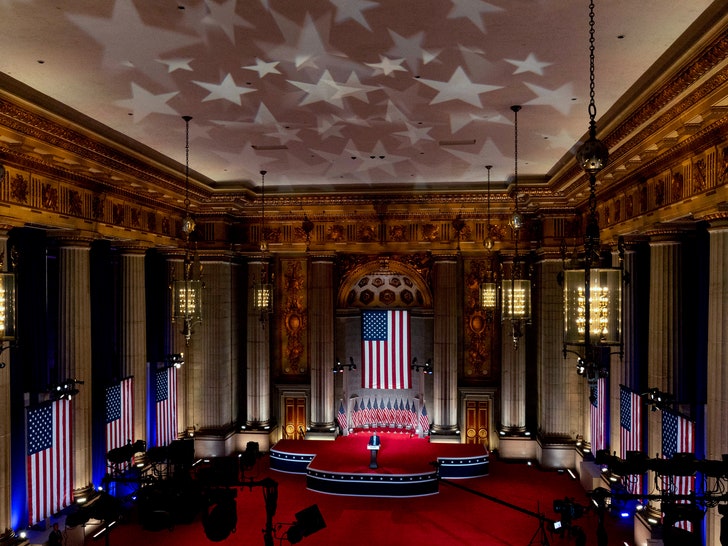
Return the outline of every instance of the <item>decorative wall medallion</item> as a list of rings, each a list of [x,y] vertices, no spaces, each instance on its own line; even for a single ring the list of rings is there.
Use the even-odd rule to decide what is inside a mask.
[[[28,183],[22,174],[17,173],[11,180],[10,186],[11,188],[11,195],[12,199],[18,202],[23,203],[27,203],[28,195]]]

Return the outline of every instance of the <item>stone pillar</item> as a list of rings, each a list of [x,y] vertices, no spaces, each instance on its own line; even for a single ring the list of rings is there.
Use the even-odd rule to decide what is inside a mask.
[[[145,257],[145,248],[141,247],[121,246],[120,250],[121,288],[121,317],[120,354],[123,377],[134,376],[133,406],[134,410],[134,440],[142,439],[147,441],[147,445],[153,445],[154,438],[147,438],[147,414],[148,374],[146,336]],[[151,406],[155,405],[152,399]]]
[[[433,419],[435,432],[455,432],[458,424],[458,397],[457,382],[458,360],[458,326],[460,322],[460,314],[458,305],[460,301],[458,276],[459,270],[458,258],[455,254],[436,256],[433,269],[434,315],[433,329],[434,335],[434,383],[433,390],[434,396]]]
[[[193,336],[188,345],[182,333],[183,324],[179,322],[172,322],[171,318],[172,300],[171,285],[167,292],[166,307],[169,311],[165,314],[168,328],[167,339],[167,354],[184,354],[184,364],[177,371],[177,380],[178,428],[188,436],[192,436],[196,430],[195,411],[195,389],[192,378],[194,370],[198,361],[196,347]],[[167,255],[169,271],[169,280],[183,278],[183,253],[181,250],[176,254]],[[203,295],[203,309],[205,304]]]
[[[204,287],[202,295],[202,322],[196,325],[188,348],[195,356],[188,371],[196,395],[193,400],[196,429],[206,429],[221,430],[231,425],[237,416],[234,412],[233,396],[236,391],[238,361],[233,350],[234,340],[232,318],[233,301],[231,257],[217,254],[213,256],[203,256],[204,270]]]
[[[585,424],[590,420],[584,416],[584,381],[576,372],[576,357],[570,354],[565,360],[563,352],[563,299],[563,287],[558,284],[557,275],[564,269],[561,260],[554,256],[542,258],[536,265],[536,293],[534,309],[534,330],[539,392],[538,427],[545,443],[549,443],[552,439],[558,443],[566,439],[574,439],[579,432],[585,431]]]
[[[648,360],[648,388],[657,388],[662,391],[673,394],[677,392],[676,381],[681,352],[681,263],[682,251],[678,233],[661,233],[650,237],[650,270]],[[647,452],[650,457],[660,456],[662,450],[661,439],[661,412],[647,412],[649,434]],[[659,505],[651,502],[650,513],[655,516],[659,515]],[[649,483],[654,482],[654,472],[650,471],[648,475]]]
[[[59,239],[59,312],[58,353],[60,380],[75,379],[85,382],[78,387],[79,393],[73,399],[73,423],[74,497],[85,496],[91,491],[92,484],[92,378],[91,325],[90,285],[90,248],[91,238],[80,237],[72,239],[68,238]]]
[[[11,369],[10,352],[6,351],[0,354],[0,361],[4,366],[0,371],[0,535],[3,530],[12,528],[10,511],[11,501],[11,432],[10,375]],[[3,271],[8,271],[9,257],[7,244],[8,234],[7,229],[0,229],[0,252],[4,257],[4,264]],[[17,440],[22,443],[22,438]]]
[[[728,295],[728,232],[728,217],[712,222],[709,228],[710,239],[709,246],[709,270],[707,362],[707,375],[709,379],[707,387],[706,427],[707,433],[707,459],[721,460],[722,454],[728,452],[728,371],[725,364],[728,360]],[[706,546],[720,546],[720,526],[721,516],[715,508],[706,512]],[[715,481],[711,479],[710,487],[715,486]]]
[[[309,274],[309,313],[311,392],[311,430],[321,432],[330,430],[334,425],[334,376],[331,371],[334,359],[334,317],[333,256],[315,256],[310,259]]]
[[[270,425],[270,334],[273,327],[271,323],[272,316],[267,315],[263,316],[253,308],[253,303],[249,297],[248,301],[247,340],[247,391],[246,395],[247,409],[247,418],[246,425],[255,429]],[[259,281],[264,271],[264,267],[270,267],[259,257],[250,260],[248,264],[248,278],[252,282]]]

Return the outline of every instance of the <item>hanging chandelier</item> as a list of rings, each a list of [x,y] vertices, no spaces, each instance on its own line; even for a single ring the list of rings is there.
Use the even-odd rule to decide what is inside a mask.
[[[260,172],[262,181],[261,202],[261,215],[260,248],[264,262],[262,268],[259,281],[253,283],[252,293],[253,309],[260,312],[260,320],[264,323],[267,315],[273,311],[273,287],[270,281],[267,262],[268,244],[265,223],[265,176],[268,171],[262,170]]]
[[[521,105],[514,105],[510,107],[514,114],[514,211],[509,221],[514,241],[515,251],[511,272],[510,279],[503,282],[503,294],[502,321],[511,321],[514,348],[518,348],[519,338],[523,336],[523,327],[531,318],[531,282],[523,274],[521,261],[518,250],[520,234],[520,230],[523,226],[524,221],[519,209],[518,176],[518,113],[521,109]]]
[[[189,191],[189,123],[192,118],[188,116],[182,116],[186,126],[185,163],[185,215],[182,221],[181,229],[185,244],[185,252],[183,266],[183,278],[172,282],[172,322],[182,322],[182,333],[188,346],[192,335],[194,326],[202,321],[201,295],[203,286],[201,279],[202,268],[199,262],[199,258],[193,250],[191,240],[191,235],[195,228],[195,222],[189,210],[190,206]]]
[[[483,281],[480,285],[479,296],[479,301],[480,307],[486,311],[488,319],[491,319],[497,307],[497,298],[498,294],[495,276],[492,266],[492,253],[495,243],[491,235],[491,212],[490,208],[491,188],[491,173],[492,165],[486,165],[487,173],[487,213],[486,236],[484,240],[484,246],[487,252],[485,277]]]
[[[576,155],[577,162],[588,176],[589,189],[588,206],[583,243],[584,254],[583,263],[566,270],[565,244],[561,246],[565,269],[563,276],[564,302],[564,358],[569,351],[577,356],[577,373],[586,376],[590,382],[596,384],[597,378],[608,376],[608,361],[602,358],[601,348],[607,346],[621,346],[621,307],[624,247],[620,237],[619,244],[619,267],[602,266],[600,235],[596,207],[596,176],[608,163],[608,148],[596,136],[595,75],[595,45],[594,4],[592,0],[589,6],[589,42],[590,98],[588,110],[590,116],[588,139],[581,145]],[[574,345],[578,350],[567,348]]]

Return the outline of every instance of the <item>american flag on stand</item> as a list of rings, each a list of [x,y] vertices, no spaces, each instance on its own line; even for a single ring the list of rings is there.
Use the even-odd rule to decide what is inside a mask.
[[[337,416],[337,420],[339,425],[342,432],[348,430],[347,422],[347,418],[345,410],[344,411],[343,401],[341,401]]]
[[[404,310],[363,310],[362,315],[362,387],[376,389],[408,389],[412,387],[410,362],[410,333],[408,312]]]
[[[639,394],[632,391],[621,384],[620,389],[620,458],[625,459],[628,451],[642,451],[642,400]],[[629,493],[634,494],[642,494],[642,489],[643,475],[630,477],[625,485]]]
[[[395,415],[394,410],[391,403],[391,399],[388,399],[387,402],[385,413],[385,422],[390,425],[396,424],[395,421]]]
[[[420,425],[422,429],[422,435],[428,434],[429,430],[429,419],[426,408],[425,404],[423,404],[419,419],[420,419]]]
[[[392,421],[396,426],[402,426],[402,419],[400,405],[396,398],[393,406]]]
[[[361,414],[359,406],[359,401],[357,400],[356,399],[354,407],[352,411],[352,423],[355,428],[359,428],[362,423],[361,418]]]
[[[365,419],[365,423],[373,423],[376,419],[376,411],[372,409],[372,403],[370,397],[367,402],[366,408],[364,414]]]
[[[376,419],[378,423],[386,423],[386,410],[383,399],[380,400],[377,408],[377,402],[375,398],[375,402],[376,412],[377,416]]]
[[[177,439],[178,435],[177,402],[177,368],[173,366],[156,371],[156,409],[157,429],[156,446],[165,446]]]
[[[590,399],[591,446],[592,453],[605,449],[606,445],[605,423],[606,413],[606,378],[598,378],[595,385],[591,386]]]
[[[72,406],[70,400],[60,400],[27,409],[27,477],[29,509],[29,525],[34,525],[71,504],[73,492],[72,468],[72,423],[71,416]]]
[[[695,439],[693,422],[671,411],[662,410],[662,458],[670,459],[677,453],[695,453]],[[675,476],[674,479],[672,492],[679,495],[687,495],[695,492],[695,476]],[[688,521],[680,521],[675,526],[688,531],[693,531],[693,524]],[[691,501],[687,501],[680,501],[687,504]]]
[[[106,409],[106,449],[107,453],[112,450],[134,441],[133,395],[133,377],[122,380],[119,384],[107,388],[105,397]],[[128,468],[131,462],[120,465],[122,470]]]

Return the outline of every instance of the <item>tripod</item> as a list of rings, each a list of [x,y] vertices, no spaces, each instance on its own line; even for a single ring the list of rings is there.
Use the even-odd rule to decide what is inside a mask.
[[[539,526],[527,546],[538,545],[545,546],[549,546],[549,543],[545,528],[545,519],[542,514],[539,514]]]

